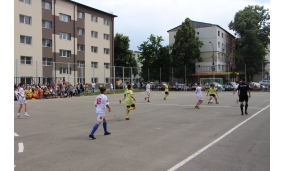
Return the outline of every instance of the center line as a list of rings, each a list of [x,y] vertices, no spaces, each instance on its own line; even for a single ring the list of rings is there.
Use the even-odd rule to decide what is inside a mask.
[[[174,171],[185,164],[189,161],[193,159],[193,158],[197,156],[204,151],[222,139],[226,136],[228,135],[236,129],[248,121],[252,118],[259,114],[261,112],[269,107],[271,105],[269,105],[267,106],[253,115],[236,126],[218,138],[212,142],[201,149],[185,159],[168,170],[169,171]]]

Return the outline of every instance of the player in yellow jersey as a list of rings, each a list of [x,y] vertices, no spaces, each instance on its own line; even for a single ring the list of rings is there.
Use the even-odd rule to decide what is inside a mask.
[[[212,98],[213,96],[215,98],[216,104],[220,104],[217,102],[217,96],[216,98],[215,94],[219,97],[217,92],[215,88],[215,86],[216,85],[212,84],[210,89],[208,90],[207,95],[207,97],[209,93],[210,98],[208,103],[209,105],[210,101]]]
[[[169,94],[169,90],[168,86],[169,86],[167,82],[165,86],[165,91],[164,100],[166,100],[166,98]]]
[[[128,91],[127,85],[128,87],[129,83],[130,82],[126,82],[126,85],[124,89],[124,97],[123,98],[119,100],[120,105],[121,103],[122,102],[120,101],[125,100],[126,96],[126,91]]]
[[[131,85],[129,85],[127,86],[128,90],[125,92],[126,98],[125,102],[126,104],[127,109],[126,112],[127,112],[126,115],[126,120],[129,120],[129,114],[130,110],[135,110],[136,107],[135,106],[134,101],[136,101],[133,95],[133,93]]]

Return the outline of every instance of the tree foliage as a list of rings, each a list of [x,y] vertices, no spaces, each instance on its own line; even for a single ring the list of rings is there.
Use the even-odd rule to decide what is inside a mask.
[[[172,64],[174,72],[174,76],[177,78],[184,78],[185,74],[185,65],[187,69],[186,74],[187,75],[185,76],[189,78],[194,71],[195,67],[195,62],[200,61],[201,61],[200,53],[200,49],[203,45],[203,42],[199,40],[199,38],[195,36],[196,33],[194,28],[192,27],[192,23],[190,19],[188,18],[187,17],[178,30],[175,36],[175,41],[172,47],[171,60],[172,58]]]
[[[129,49],[130,45],[129,44],[130,41],[128,36],[124,36],[123,34],[116,33],[115,37],[114,38],[114,64],[116,67],[115,72],[115,76],[117,77],[121,77],[123,76],[122,69],[117,67],[132,67],[133,67],[132,71],[135,76],[138,72],[137,67],[137,62],[133,56],[132,58],[132,53]],[[124,72],[126,73],[130,70],[127,68],[125,68],[125,70]]]
[[[146,81],[150,79],[152,81],[156,80],[160,80],[160,67],[162,72],[161,76],[161,80],[164,81],[168,81],[169,77],[169,68],[168,68],[170,64],[169,52],[169,48],[167,46],[163,47],[161,43],[163,40],[162,36],[154,36],[152,33],[146,42],[145,40],[138,48],[141,53],[140,57],[138,59],[142,64],[141,77]]]
[[[267,52],[267,46],[270,42],[270,21],[269,9],[266,9],[262,6],[254,5],[256,6],[246,6],[243,10],[239,11],[235,14],[234,21],[229,22],[229,28],[235,32],[240,38],[237,39],[237,49],[234,55],[236,59],[236,66],[239,71],[245,71],[246,66],[246,74],[247,80],[252,80],[254,75],[259,74],[262,70],[262,62],[264,67],[269,63],[264,58]]]

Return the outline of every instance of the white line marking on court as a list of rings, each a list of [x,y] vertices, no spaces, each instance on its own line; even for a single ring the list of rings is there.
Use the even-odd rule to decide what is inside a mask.
[[[14,132],[14,136],[20,136],[18,134]]]
[[[174,171],[185,164],[189,161],[193,159],[193,158],[197,156],[210,147],[228,135],[236,129],[254,117],[260,113],[264,110],[268,108],[271,105],[269,105],[267,106],[253,115],[236,126],[218,138],[212,142],[201,149],[185,159],[168,170],[169,171]]]
[[[24,151],[24,146],[22,142],[20,143],[18,143],[18,148],[19,146],[18,153],[20,153]]]

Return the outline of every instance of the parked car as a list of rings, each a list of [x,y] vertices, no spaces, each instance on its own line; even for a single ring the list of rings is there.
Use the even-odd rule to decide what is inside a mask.
[[[268,80],[263,80],[258,83],[261,84],[265,86],[270,86],[270,81]]]
[[[225,91],[233,91],[236,85],[236,83],[234,82],[226,82],[225,85]]]
[[[193,83],[190,88],[190,90],[194,90],[192,91],[196,90],[196,88],[198,85],[198,83]]]

